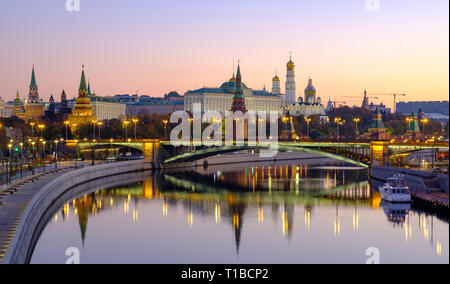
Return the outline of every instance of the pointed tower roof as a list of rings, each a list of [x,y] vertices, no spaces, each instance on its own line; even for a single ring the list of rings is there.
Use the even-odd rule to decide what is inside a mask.
[[[33,64],[32,73],[30,85],[30,87],[37,87],[36,79],[35,74],[35,69]]]
[[[240,69],[240,65],[238,62],[238,66],[236,78],[242,78]]]
[[[20,101],[20,95],[18,90],[16,93],[16,99],[19,99]]]
[[[91,91],[91,87],[90,80],[88,80],[88,94],[91,95],[92,94]]]
[[[79,90],[82,91],[87,91],[87,87],[85,75],[84,68],[84,64],[83,66],[81,78]]]
[[[54,103],[54,98],[52,94],[49,100],[50,103]]]

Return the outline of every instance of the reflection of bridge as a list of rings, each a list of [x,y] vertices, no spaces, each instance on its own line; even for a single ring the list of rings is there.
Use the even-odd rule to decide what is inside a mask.
[[[147,139],[139,140],[125,140],[75,141],[68,141],[67,146],[77,147],[80,150],[96,149],[131,148],[142,152],[145,159],[152,161],[157,166],[166,166],[181,163],[186,163],[193,162],[197,160],[222,154],[242,151],[269,150],[275,145],[266,143],[258,143],[228,146],[213,146],[213,143],[204,142],[200,143],[189,142],[185,145],[175,147],[171,142]],[[337,142],[315,141],[308,141],[306,142],[279,142],[274,150],[281,152],[307,152],[339,160],[360,166],[367,167],[372,164],[385,165],[389,159],[396,155],[407,154],[426,149],[435,149],[444,148],[448,149],[450,143],[408,143],[380,141],[364,142]]]

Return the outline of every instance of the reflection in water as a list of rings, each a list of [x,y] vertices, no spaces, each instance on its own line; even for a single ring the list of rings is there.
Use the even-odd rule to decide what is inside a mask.
[[[94,231],[98,228],[88,226],[90,219],[100,217],[104,214],[104,218],[117,218],[117,209],[138,225],[141,217],[149,218],[148,214],[141,213],[140,209],[147,213],[149,208],[159,207],[155,212],[165,221],[180,220],[179,208],[183,208],[184,221],[193,238],[203,238],[218,237],[209,223],[219,225],[227,225],[233,236],[235,255],[240,255],[242,249],[244,229],[253,236],[258,235],[256,226],[262,226],[268,238],[277,230],[288,243],[298,241],[294,231],[300,231],[296,219],[304,215],[304,231],[313,238],[308,238],[311,247],[320,246],[320,242],[331,243],[338,247],[335,241],[344,242],[350,247],[355,238],[359,240],[364,249],[372,245],[366,240],[367,232],[379,227],[381,231],[373,236],[374,240],[389,238],[383,235],[388,232],[391,239],[382,242],[393,242],[387,246],[395,248],[400,243],[395,237],[397,229],[404,231],[406,242],[414,242],[414,246],[422,246],[413,237],[413,224],[417,222],[425,242],[430,242],[436,256],[443,256],[443,243],[448,248],[448,235],[441,234],[441,228],[448,228],[448,224],[439,220],[439,240],[435,240],[434,229],[435,217],[415,212],[411,206],[402,204],[398,205],[382,202],[378,192],[371,190],[367,177],[367,170],[331,168],[315,168],[304,165],[273,166],[248,167],[242,170],[220,171],[200,174],[196,172],[182,173],[177,172],[155,175],[139,184],[121,188],[107,189],[84,195],[63,206],[60,215],[65,223],[72,215],[77,217],[83,249],[88,240],[88,229]],[[42,247],[38,243],[32,262],[52,262],[44,255],[50,248]],[[320,260],[310,255],[306,255],[300,260],[292,256],[292,262],[352,262],[355,260]],[[245,257],[250,260],[248,248],[253,240],[246,239]],[[46,234],[59,234],[48,227],[41,238],[45,240]],[[387,221],[381,222],[376,217],[382,211]],[[283,256],[272,255],[274,262],[283,261]],[[274,239],[270,244],[275,248],[282,245]],[[210,236],[198,232],[197,230],[209,230]],[[425,261],[421,257],[404,261]],[[153,230],[169,230],[161,225]],[[329,239],[328,231],[332,231],[332,239]],[[179,238],[190,238],[186,233]],[[276,227],[267,227],[266,221]],[[271,258],[267,258],[266,262],[271,263]],[[346,227],[349,222],[350,232]],[[257,262],[262,259],[252,258]],[[55,218],[53,225],[59,221]],[[348,236],[354,239],[349,242]],[[170,250],[166,253],[176,253]],[[113,216],[107,212],[114,212]]]

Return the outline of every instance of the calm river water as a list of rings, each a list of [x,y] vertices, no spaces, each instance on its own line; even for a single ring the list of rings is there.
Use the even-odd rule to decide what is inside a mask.
[[[71,247],[79,249],[81,263],[185,263],[189,264],[208,263],[365,263],[369,257],[365,254],[368,248],[374,247],[379,250],[381,263],[449,263],[449,221],[409,205],[393,205],[382,202],[376,190],[370,188],[367,169],[342,165],[316,162],[314,166],[307,162],[281,162],[249,165],[236,165],[180,172],[156,173],[136,184],[90,192],[71,201],[57,211],[40,236],[31,259],[31,263],[66,263],[66,250]]]

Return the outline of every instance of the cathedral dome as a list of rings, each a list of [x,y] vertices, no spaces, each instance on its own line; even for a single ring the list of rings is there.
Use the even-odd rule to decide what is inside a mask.
[[[303,104],[303,98],[301,97],[298,98],[298,103],[301,104]]]
[[[312,79],[309,79],[308,85],[305,90],[305,92],[316,92],[316,90],[314,86],[312,84]]]
[[[317,105],[318,104],[321,104],[322,103],[321,98],[322,97],[318,97],[316,100]]]
[[[280,78],[276,75],[273,79],[272,81],[275,82],[280,82]]]
[[[294,70],[295,66],[295,64],[292,60],[291,58],[290,60],[287,64],[287,69],[290,70]]]

